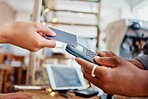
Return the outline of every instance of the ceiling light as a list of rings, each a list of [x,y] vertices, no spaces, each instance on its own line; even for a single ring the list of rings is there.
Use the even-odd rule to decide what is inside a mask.
[[[59,20],[57,18],[53,18],[52,21],[54,23],[55,23]]]
[[[43,11],[48,12],[49,12],[49,9],[47,8]]]
[[[42,22],[42,25],[46,25],[46,22]]]

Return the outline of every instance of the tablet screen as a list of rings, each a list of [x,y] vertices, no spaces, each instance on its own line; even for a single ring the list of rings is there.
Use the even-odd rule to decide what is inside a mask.
[[[47,67],[47,71],[49,78],[52,89],[57,90],[62,90],[77,89],[85,89],[86,87],[86,83],[82,74],[82,72],[80,68],[76,67],[72,67],[58,64],[54,65],[55,64],[47,64],[46,69]]]
[[[55,67],[51,67],[53,75],[55,82],[56,87],[78,87],[82,86],[82,84],[79,78],[75,68],[57,67],[59,68]]]

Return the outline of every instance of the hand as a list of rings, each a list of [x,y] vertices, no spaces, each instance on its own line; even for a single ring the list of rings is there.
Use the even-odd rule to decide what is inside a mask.
[[[104,91],[109,94],[116,94],[130,96],[147,96],[148,94],[148,80],[147,82],[148,77],[148,73],[139,69],[131,63],[115,55],[116,56],[112,55],[115,57],[98,57],[98,56],[94,58],[97,63],[102,65],[103,66],[98,66],[95,71],[95,73],[96,77],[94,79],[91,75],[91,72],[93,67],[95,64],[89,62],[79,58],[76,58],[76,61],[81,65],[84,76],[86,79],[103,90]]]
[[[55,36],[56,34],[50,30],[50,29],[45,26],[42,25],[38,23],[30,22],[15,22],[17,23],[6,24],[1,26],[0,29],[0,36],[1,40],[0,42],[3,43],[9,43],[23,48],[27,49],[31,51],[36,51],[44,47],[48,47],[51,48],[56,46],[54,45],[56,45],[54,40],[47,40],[45,37],[45,35],[48,35]]]
[[[98,54],[98,56],[103,57],[113,57],[118,55],[115,54],[111,51],[99,51]]]
[[[0,94],[0,99],[32,99],[32,97],[28,95],[16,93],[10,93],[8,94]]]
[[[101,57],[113,57],[118,55],[115,54],[111,51],[100,51],[99,53],[98,51],[98,55]],[[132,63],[132,64],[141,69],[144,69],[144,67],[142,63],[136,59],[134,59],[128,60],[130,59],[126,60]]]

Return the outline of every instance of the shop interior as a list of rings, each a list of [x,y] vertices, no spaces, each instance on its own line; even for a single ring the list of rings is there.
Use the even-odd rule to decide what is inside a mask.
[[[46,26],[55,28],[76,35],[77,42],[85,47],[90,50],[96,53],[99,51],[113,51],[117,55],[123,58],[127,59],[131,59],[143,54],[143,45],[147,42],[148,38],[148,16],[147,12],[148,8],[148,0],[0,0],[0,25],[7,23],[11,23],[21,21],[29,21],[38,22]],[[43,48],[36,52],[31,52],[25,49],[9,44],[2,44],[2,47],[0,49],[0,93],[10,93],[15,92],[22,93],[26,93],[33,96],[35,99],[39,99],[44,97],[44,99],[56,98],[62,99],[74,97],[77,99],[82,99],[82,96],[76,96],[72,94],[61,93],[55,90],[51,87],[52,81],[51,79],[54,79],[54,76],[63,75],[68,79],[73,81],[66,81],[72,84],[76,82],[74,76],[73,72],[70,72],[70,68],[77,69],[81,70],[81,66],[75,61],[75,56],[67,52],[65,48],[68,44],[56,40],[56,48]],[[113,95],[109,95],[104,92],[99,88],[95,86],[83,78],[86,84],[86,88],[89,88],[99,93],[89,99],[99,99],[97,98],[106,99],[110,97],[114,98],[122,97],[124,96]],[[61,67],[66,68],[62,71],[57,73],[52,71],[50,66]],[[61,77],[56,77],[58,85],[61,85]],[[78,71],[76,75],[83,75]],[[70,75],[69,79],[66,75]],[[50,69],[47,68],[50,67]]]

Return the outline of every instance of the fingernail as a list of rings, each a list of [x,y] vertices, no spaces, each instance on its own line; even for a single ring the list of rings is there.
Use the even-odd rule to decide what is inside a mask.
[[[98,51],[98,54],[105,55],[105,51]]]
[[[52,31],[50,32],[52,32],[52,36],[56,36],[56,33]]]
[[[97,60],[100,58],[99,56],[95,56],[94,59]]]
[[[105,55],[105,51],[103,51],[99,52],[103,55]]]
[[[102,52],[100,51],[96,52],[98,53],[98,55]]]

